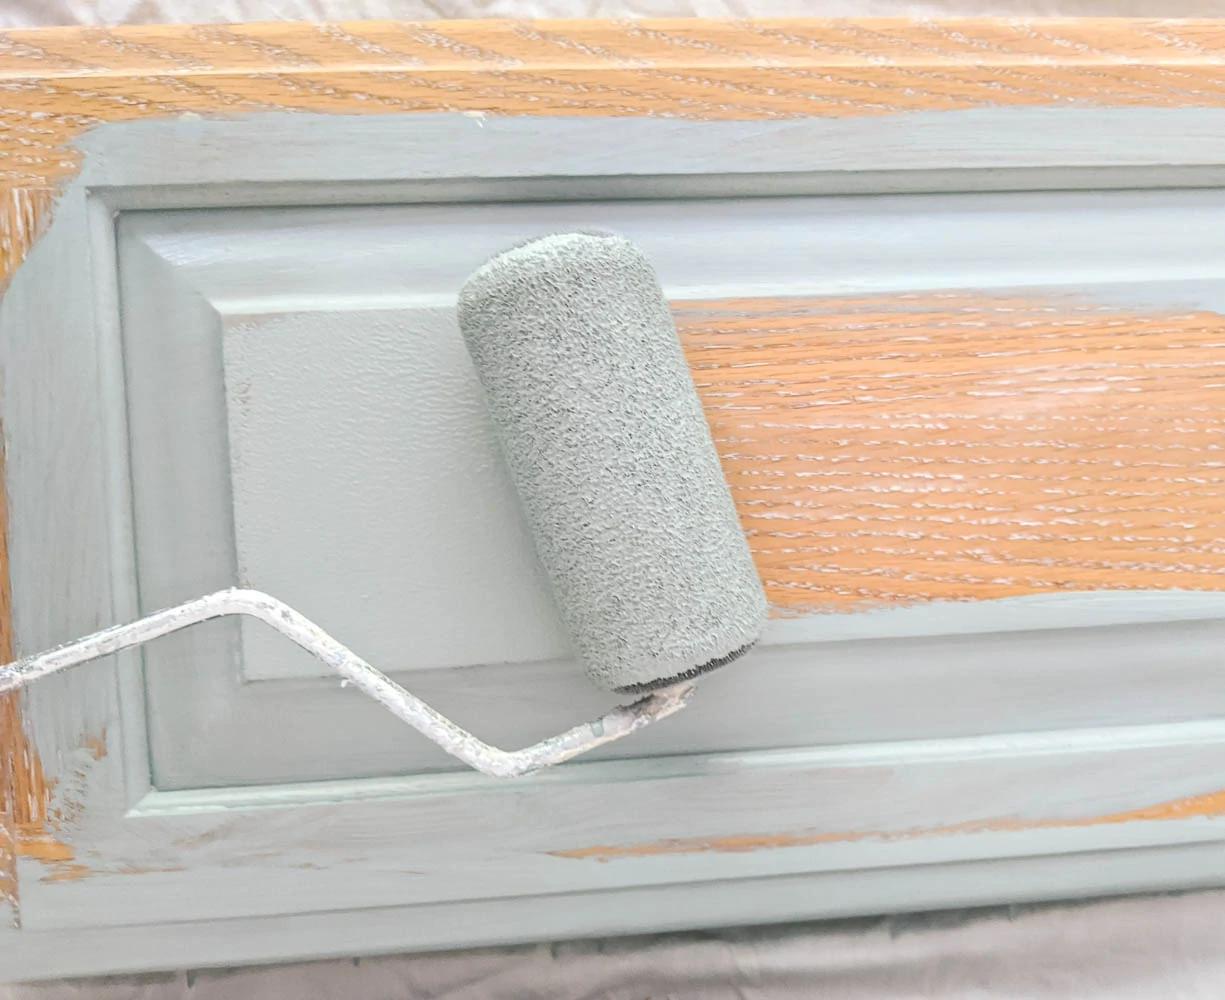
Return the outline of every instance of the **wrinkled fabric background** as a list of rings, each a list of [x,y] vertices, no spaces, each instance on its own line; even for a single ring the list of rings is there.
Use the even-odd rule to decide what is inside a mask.
[[[1037,907],[967,911],[437,954],[339,960],[237,970],[212,970],[0,987],[0,1000],[389,1000],[514,998],[518,1000],[904,1000],[927,998],[954,1000],[1220,1000],[1225,998],[1225,891]],[[141,23],[501,17],[839,16],[1110,16],[1225,17],[1224,0],[643,0],[0,0],[0,28]]]
[[[0,988],[0,1000],[467,1000],[911,1000],[1220,1000],[1225,990],[1225,892],[1083,904],[794,925],[426,955],[339,960],[245,970],[219,970]]]
[[[1225,16],[1225,0],[0,0],[0,27],[181,22],[232,22],[266,20],[338,20],[391,18],[412,19],[494,17],[851,16],[1111,16],[1200,17]]]

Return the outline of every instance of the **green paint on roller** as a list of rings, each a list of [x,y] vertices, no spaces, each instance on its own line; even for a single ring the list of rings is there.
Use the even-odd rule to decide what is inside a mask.
[[[492,258],[469,278],[459,297],[459,320],[563,620],[591,679],[604,689],[646,692],[730,663],[752,647],[766,619],[766,602],[658,278],[643,251],[624,237],[586,232],[550,235],[524,243]]]

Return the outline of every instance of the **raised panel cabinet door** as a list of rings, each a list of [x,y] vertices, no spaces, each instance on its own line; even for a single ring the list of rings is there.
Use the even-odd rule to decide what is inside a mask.
[[[549,772],[507,783],[467,771],[259,622],[220,619],[42,682],[0,704],[0,980],[447,947],[1225,884],[1225,688],[1220,681],[1225,623],[1225,114],[1218,24],[1119,22],[751,22],[273,26],[19,35],[0,55],[3,101],[0,174],[10,186],[2,253],[22,258],[0,303],[0,416],[4,431],[11,653],[27,653],[225,586],[253,586],[282,598],[482,739],[514,748],[610,708],[576,665],[502,461],[453,313],[460,284],[488,256],[527,237],[565,229],[612,229],[640,243],[657,267],[772,613],[758,649],[701,681],[690,708],[661,724]]]
[[[529,538],[453,315],[463,279],[493,252],[542,232],[598,228],[625,233],[657,261],[776,620],[745,666],[703,683],[700,703],[673,721],[596,754],[611,757],[937,737],[1098,723],[1102,705],[1057,683],[1022,707],[1001,698],[956,699],[934,718],[912,707],[975,682],[983,655],[1001,657],[987,673],[998,692],[1051,656],[1065,675],[1083,655],[1066,634],[905,643],[887,609],[954,600],[1001,600],[995,627],[1008,633],[1051,624],[1013,612],[1019,598],[1055,605],[1061,593],[1211,590],[1225,514],[1215,513],[1213,450],[1222,430],[1205,401],[1217,368],[1224,285],[1199,273],[1205,259],[1225,260],[1225,197],[1205,189],[747,198],[686,197],[683,187],[669,199],[127,212],[118,223],[118,264],[137,571],[143,612],[235,583],[274,593],[462,716],[472,729],[521,746],[599,710],[606,701],[574,662]],[[153,774],[161,789],[398,774],[460,766],[262,623],[229,619],[169,638],[144,652]],[[1169,629],[1138,628],[1126,619],[1080,637],[1120,677],[1119,639],[1142,674],[1170,644]],[[854,675],[834,688],[849,659],[890,684],[890,695]],[[857,644],[837,643],[847,619],[864,619]],[[1111,721],[1154,721],[1151,701]],[[941,663],[940,683],[900,660]],[[1206,693],[1172,711],[1202,714]],[[965,631],[954,617],[932,631]],[[1083,626],[1112,624],[1087,611]]]

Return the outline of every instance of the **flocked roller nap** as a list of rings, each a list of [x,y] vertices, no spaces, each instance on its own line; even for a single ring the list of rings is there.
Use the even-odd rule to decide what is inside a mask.
[[[646,255],[628,239],[595,232],[543,236],[494,256],[467,280],[459,299],[459,323],[481,381],[542,562],[550,578],[560,613],[591,679],[601,687],[621,691],[646,691],[697,675],[735,659],[755,642],[765,621],[766,603],[659,281]]]

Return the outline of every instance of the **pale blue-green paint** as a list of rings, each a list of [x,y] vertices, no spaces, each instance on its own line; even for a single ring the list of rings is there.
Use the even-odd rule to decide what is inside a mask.
[[[616,751],[641,757],[585,762],[505,787],[451,772],[357,695],[290,668],[242,683],[243,637],[213,625],[151,655],[147,691],[137,662],[92,665],[28,694],[30,729],[60,798],[81,803],[62,833],[88,872],[57,882],[33,859],[22,859],[22,931],[0,931],[0,979],[409,949],[1220,884],[1222,821],[1205,817],[1096,825],[986,826],[973,833],[803,843],[804,832],[934,830],[957,818],[1100,816],[1222,788],[1222,612],[1216,596],[1106,594],[777,621],[754,658],[704,681],[692,709]],[[917,287],[947,277],[991,287],[1034,281],[1112,300],[1220,304],[1225,111],[1061,108],[932,113],[823,122],[711,123],[406,116],[369,119],[299,116],[108,125],[85,138],[86,168],[0,306],[15,629],[26,652],[136,614],[140,601],[190,595],[238,572],[233,516],[244,518],[252,553],[266,543],[257,466],[231,475],[233,377],[226,398],[223,330],[301,336],[293,316],[333,314],[339,339],[361,350],[364,313],[446,308],[451,269],[484,241],[594,213],[658,241],[666,283],[695,292]],[[528,646],[521,663],[413,671],[412,688],[495,741],[540,735],[606,704],[548,646]],[[549,855],[576,847],[756,833],[796,835],[796,846],[744,852],[698,851],[597,861]],[[946,236],[944,258],[891,259],[887,239],[847,253],[857,235],[901,217]],[[736,259],[706,246],[722,225],[775,262],[771,274],[746,281]],[[312,582],[325,626],[356,597]],[[787,274],[786,245],[799,239],[822,268]],[[413,228],[427,218],[440,251],[434,260],[413,245]],[[144,208],[155,214],[123,218],[124,250],[116,256],[111,212]],[[142,558],[142,538],[170,541],[176,558]],[[814,195],[910,192],[907,197],[816,202]],[[108,753],[99,759],[78,744],[105,731]],[[276,353],[231,361],[266,374]],[[960,231],[946,222],[952,205],[971,208]],[[395,270],[398,253],[416,253],[417,271]],[[185,464],[164,451],[167,435],[184,447]],[[270,574],[279,562],[274,548],[259,555]],[[304,388],[291,372],[276,391]],[[1068,213],[1089,233],[1074,240]]]

